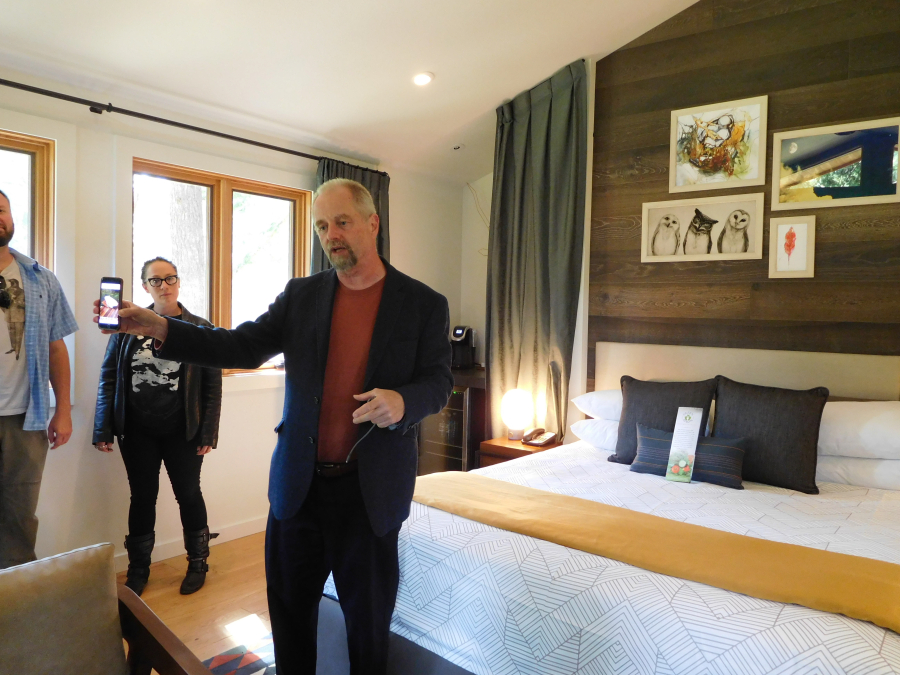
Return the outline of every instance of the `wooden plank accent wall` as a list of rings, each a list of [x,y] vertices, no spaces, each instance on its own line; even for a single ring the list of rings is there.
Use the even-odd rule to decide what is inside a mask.
[[[606,341],[900,355],[900,206],[893,204],[791,211],[793,215],[814,214],[817,219],[815,279],[768,279],[768,219],[770,215],[772,136],[774,132],[900,115],[900,13],[897,0],[703,0],[597,63],[591,240],[588,381],[593,389],[595,341]],[[766,186],[671,195],[668,191],[670,112],[676,109],[768,94],[769,100]],[[764,254],[762,260],[641,264],[641,203],[765,191]]]

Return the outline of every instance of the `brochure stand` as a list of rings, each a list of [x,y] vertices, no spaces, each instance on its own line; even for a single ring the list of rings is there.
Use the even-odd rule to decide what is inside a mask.
[[[671,445],[668,465],[665,478],[669,480],[679,482],[690,482],[692,477],[696,448],[699,436],[703,412],[702,408],[679,407]]]

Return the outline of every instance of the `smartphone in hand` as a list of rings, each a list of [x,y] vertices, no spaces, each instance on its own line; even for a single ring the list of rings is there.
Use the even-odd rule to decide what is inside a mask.
[[[100,309],[98,325],[101,330],[118,330],[119,326],[119,318],[118,314],[122,299],[123,282],[121,278],[109,277],[102,277],[100,287]]]

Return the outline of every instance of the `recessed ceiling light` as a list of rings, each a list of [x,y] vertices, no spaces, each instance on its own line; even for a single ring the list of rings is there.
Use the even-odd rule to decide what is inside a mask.
[[[416,75],[413,80],[416,85],[423,86],[429,84],[434,78],[434,74],[429,72],[424,72]]]

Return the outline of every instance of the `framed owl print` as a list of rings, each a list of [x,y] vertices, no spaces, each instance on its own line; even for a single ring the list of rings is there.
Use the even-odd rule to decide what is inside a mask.
[[[727,196],[644,203],[642,207],[642,242],[641,261],[645,263],[761,259],[763,250],[764,193],[754,193]]]
[[[763,96],[672,111],[671,120],[669,190],[671,193],[765,185],[765,171],[767,119],[767,96]]]

